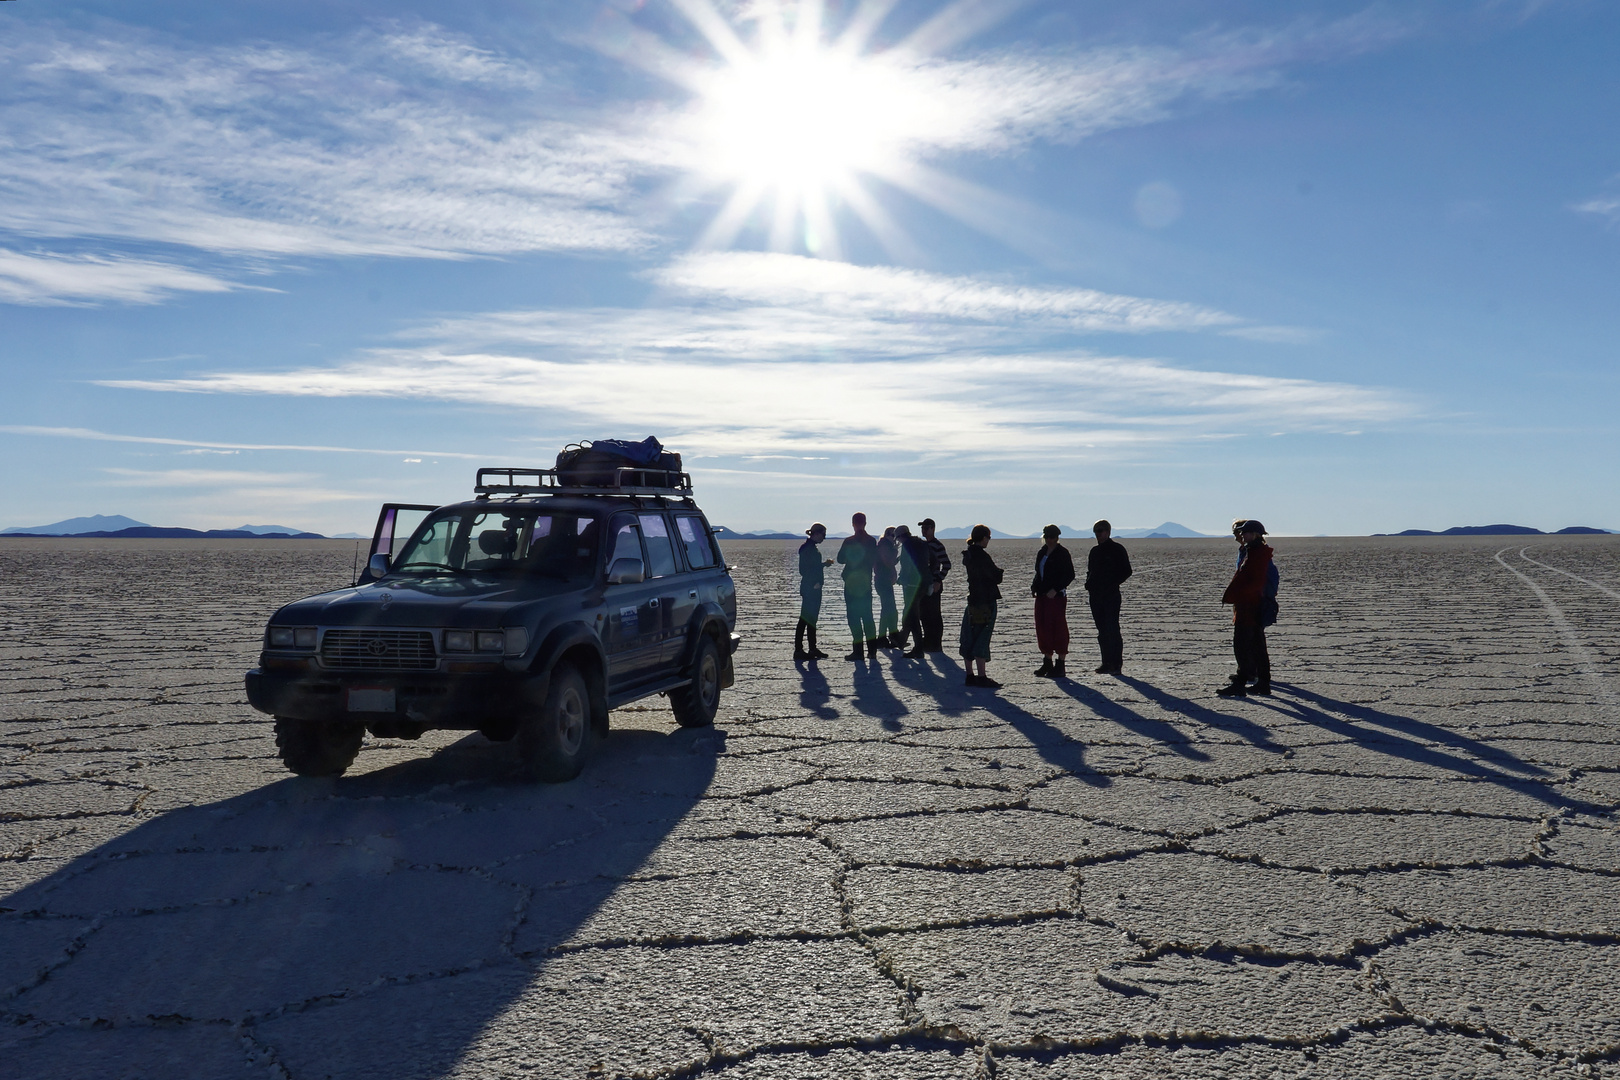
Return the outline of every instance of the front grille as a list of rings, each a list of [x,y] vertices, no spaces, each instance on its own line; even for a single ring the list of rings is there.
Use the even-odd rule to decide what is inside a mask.
[[[409,670],[432,669],[436,667],[437,657],[431,632],[421,630],[355,629],[328,629],[323,636],[321,646],[321,659],[327,667],[380,670]]]

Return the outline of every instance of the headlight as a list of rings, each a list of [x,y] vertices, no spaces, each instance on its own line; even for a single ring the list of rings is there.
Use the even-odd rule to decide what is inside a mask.
[[[446,652],[471,652],[473,648],[473,635],[472,631],[446,630],[443,636],[443,647]]]
[[[318,630],[314,627],[301,627],[295,629],[294,638],[296,647],[313,649],[317,643]]]
[[[520,656],[526,651],[527,643],[527,636],[526,629],[519,627],[505,629],[505,653],[510,656]]]
[[[476,633],[477,651],[484,652],[503,653],[505,649],[505,634],[501,631],[480,631]]]
[[[273,647],[294,647],[295,635],[292,627],[270,627],[268,633],[269,644]]]

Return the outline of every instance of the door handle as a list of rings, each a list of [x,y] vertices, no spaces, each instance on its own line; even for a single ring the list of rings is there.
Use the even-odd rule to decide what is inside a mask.
[[[689,591],[689,597],[695,600],[698,596],[698,592],[695,588]]]
[[[656,608],[659,606],[659,602],[658,598],[653,598],[649,600],[648,605],[651,608]]]

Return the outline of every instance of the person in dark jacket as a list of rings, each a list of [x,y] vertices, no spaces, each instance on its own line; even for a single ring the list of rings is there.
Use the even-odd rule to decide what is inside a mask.
[[[912,535],[908,526],[903,525],[896,527],[896,535],[900,543],[900,555],[898,567],[898,580],[902,590],[902,628],[898,642],[903,649],[908,635],[912,642],[912,651],[905,653],[906,658],[919,659],[925,655],[925,634],[922,622],[922,593],[926,583],[932,583],[931,554],[927,542]]]
[[[936,524],[933,518],[925,518],[918,524],[930,553],[930,578],[926,580],[919,597],[921,608],[921,619],[925,639],[923,647],[927,652],[943,652],[943,619],[941,606],[944,582],[951,569],[952,564],[945,546],[935,535]]]
[[[798,563],[800,579],[801,611],[795,634],[794,661],[804,661],[825,658],[829,655],[817,649],[816,638],[824,584],[824,567],[832,564],[832,560],[823,558],[818,546],[826,537],[826,526],[817,521],[806,533],[807,539],[798,550]]]
[[[1035,572],[1030,592],[1034,599],[1034,614],[1037,645],[1043,656],[1043,664],[1033,673],[1040,677],[1065,678],[1064,664],[1071,640],[1066,617],[1067,589],[1076,577],[1071,557],[1060,541],[1061,529],[1053,523],[1043,529],[1044,546],[1035,555]]]
[[[876,656],[878,646],[876,628],[873,616],[873,578],[877,541],[866,530],[867,517],[863,512],[852,515],[853,534],[843,540],[836,561],[844,566],[842,573],[847,617],[853,640],[852,652],[844,659],[856,661]]]
[[[960,635],[960,651],[967,668],[965,685],[972,687],[999,688],[1001,684],[987,676],[986,666],[991,657],[990,642],[994,627],[1004,571],[994,563],[987,550],[991,537],[991,529],[979,523],[971,531],[969,544],[963,552],[962,563],[969,587],[968,601],[963,617]]]
[[[889,647],[898,647],[899,619],[895,601],[894,588],[897,581],[899,547],[895,528],[891,526],[885,529],[882,537],[876,541],[875,556],[873,571],[874,590],[879,606],[876,637],[880,644]]]
[[[1084,585],[1089,595],[1089,604],[1097,632],[1101,658],[1097,673],[1118,675],[1122,672],[1123,654],[1123,640],[1120,625],[1122,598],[1120,587],[1132,574],[1130,560],[1124,547],[1111,538],[1111,522],[1099,519],[1092,528],[1097,541],[1088,557],[1088,569]]]
[[[1238,669],[1228,684],[1217,689],[1218,694],[1229,697],[1243,697],[1250,693],[1270,696],[1270,665],[1263,624],[1263,607],[1274,550],[1264,543],[1265,529],[1260,521],[1249,519],[1237,529],[1242,546],[1239,564],[1222,598],[1222,603],[1233,606],[1233,646]],[[1256,684],[1252,687],[1246,687],[1251,680]]]

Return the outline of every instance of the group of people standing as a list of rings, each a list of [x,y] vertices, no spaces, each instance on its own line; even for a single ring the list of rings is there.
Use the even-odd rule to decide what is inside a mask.
[[[913,647],[903,655],[914,659],[943,650],[942,589],[953,564],[931,518],[919,521],[920,537],[904,525],[888,527],[880,538],[868,533],[865,513],[852,516],[853,533],[841,542],[836,558],[824,558],[819,545],[826,540],[827,528],[819,522],[811,526],[798,552],[801,604],[794,649],[795,662],[830,658],[816,643],[826,568],[840,564],[847,617],[853,642],[847,661],[874,658],[881,647],[905,649],[908,639]],[[1233,535],[1240,542],[1237,570],[1222,600],[1234,606],[1234,649],[1239,671],[1217,692],[1224,696],[1270,693],[1270,667],[1263,628],[1276,619],[1277,574],[1261,523],[1250,518],[1233,522]],[[986,672],[1005,572],[988,553],[992,530],[983,524],[973,526],[961,559],[969,590],[959,635],[959,651],[966,664],[966,686],[999,688]],[[1035,676],[1063,679],[1070,640],[1067,613],[1068,590],[1078,575],[1057,525],[1043,529],[1043,546],[1036,552],[1031,586],[1037,644],[1043,658]],[[1092,526],[1096,544],[1089,550],[1084,581],[1102,659],[1097,674],[1123,673],[1122,585],[1133,573],[1127,550],[1113,539],[1111,523],[1101,519]],[[894,591],[897,583],[902,591],[898,609]]]

